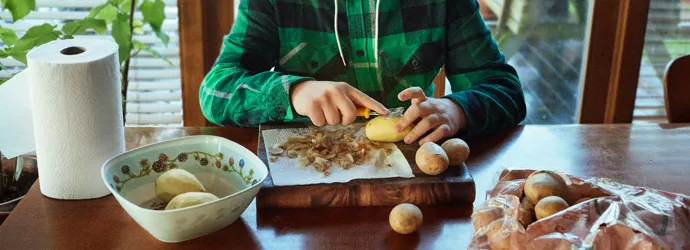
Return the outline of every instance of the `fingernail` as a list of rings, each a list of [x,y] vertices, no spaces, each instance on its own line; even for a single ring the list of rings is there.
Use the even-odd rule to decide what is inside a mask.
[[[397,132],[401,132],[401,126],[400,125],[396,125],[395,128]]]

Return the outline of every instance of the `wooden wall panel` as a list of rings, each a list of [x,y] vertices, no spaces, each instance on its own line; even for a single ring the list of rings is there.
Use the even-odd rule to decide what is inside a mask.
[[[595,123],[632,123],[635,101],[649,8],[650,0],[594,0],[593,4],[587,56],[584,72],[584,82],[581,94],[581,102],[579,116],[579,122],[584,124]]]
[[[180,36],[180,51],[182,84],[183,114],[184,126],[214,126],[201,113],[199,101],[199,89],[204,77],[210,70],[218,55],[222,42],[223,36],[229,32],[234,21],[234,0],[178,0]]]

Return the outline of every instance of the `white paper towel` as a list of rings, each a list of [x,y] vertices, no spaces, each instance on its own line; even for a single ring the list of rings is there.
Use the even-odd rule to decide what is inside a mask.
[[[312,167],[301,169],[298,158],[278,157],[275,162],[269,161],[269,167],[274,186],[306,185],[324,183],[345,183],[355,179],[403,178],[410,178],[415,177],[409,164],[402,152],[392,143],[388,143],[394,151],[387,156],[387,163],[391,164],[391,167],[376,167],[377,151],[373,151],[369,152],[370,159],[362,165],[356,165],[346,171],[335,163],[331,169],[331,174],[327,176],[317,171]],[[292,128],[288,129],[274,129],[262,131],[264,142],[266,146],[266,154],[270,155],[269,148],[274,145],[287,141],[289,137],[303,135],[309,132],[309,128]],[[355,137],[362,135],[365,131],[362,125],[355,135]],[[337,125],[334,129],[338,129]]]
[[[41,192],[46,196],[58,199],[86,199],[102,197],[110,193],[101,178],[101,169],[105,161],[125,151],[120,75],[117,51],[118,47],[115,42],[92,39],[71,39],[52,42],[33,49],[27,54],[28,66],[25,72],[28,78],[36,152]]]
[[[36,149],[33,134],[33,128],[31,106],[29,96],[29,88],[26,72],[22,71],[6,82],[0,85],[0,152],[7,158],[11,159],[24,154],[28,154]]]

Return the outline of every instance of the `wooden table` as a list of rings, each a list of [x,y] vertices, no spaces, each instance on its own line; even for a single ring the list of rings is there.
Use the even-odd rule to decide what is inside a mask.
[[[463,249],[469,244],[473,231],[470,221],[472,206],[421,207],[424,214],[424,224],[418,233],[405,236],[390,231],[387,220],[390,207],[361,208],[257,210],[252,204],[238,221],[225,229],[204,237],[178,244],[162,243],[153,238],[129,217],[111,196],[93,200],[79,201],[60,201],[43,197],[37,183],[0,228],[0,249],[164,249],[179,248],[298,249],[303,248],[352,249],[391,248],[395,249],[422,248]],[[468,165],[477,182],[477,198],[475,206],[485,200],[483,195],[492,185],[493,177],[503,167],[559,170],[583,177],[608,177],[625,184],[640,185],[690,195],[690,182],[686,181],[690,173],[690,125],[661,126],[657,125],[567,125],[563,126],[531,126],[519,127],[499,135],[471,142],[472,153]],[[198,134],[215,134],[230,138],[252,150],[256,150],[257,134],[255,130],[207,128],[163,129],[133,129],[127,129],[127,141],[130,148],[169,138]]]

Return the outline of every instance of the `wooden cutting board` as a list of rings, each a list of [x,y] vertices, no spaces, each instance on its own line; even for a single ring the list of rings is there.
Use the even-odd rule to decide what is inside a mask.
[[[419,144],[408,145],[401,142],[396,144],[411,165],[413,173],[416,177],[410,178],[364,179],[353,180],[346,183],[335,183],[287,186],[275,186],[271,177],[270,172],[257,196],[257,208],[300,208],[323,207],[353,207],[376,206],[393,206],[402,203],[409,203],[421,205],[470,204],[474,202],[476,193],[474,181],[465,164],[449,167],[447,171],[437,176],[426,175],[418,168],[415,162],[415,156]],[[269,167],[262,131],[259,135],[258,157]],[[296,125],[265,125],[260,128],[260,131],[283,128],[296,127]]]

